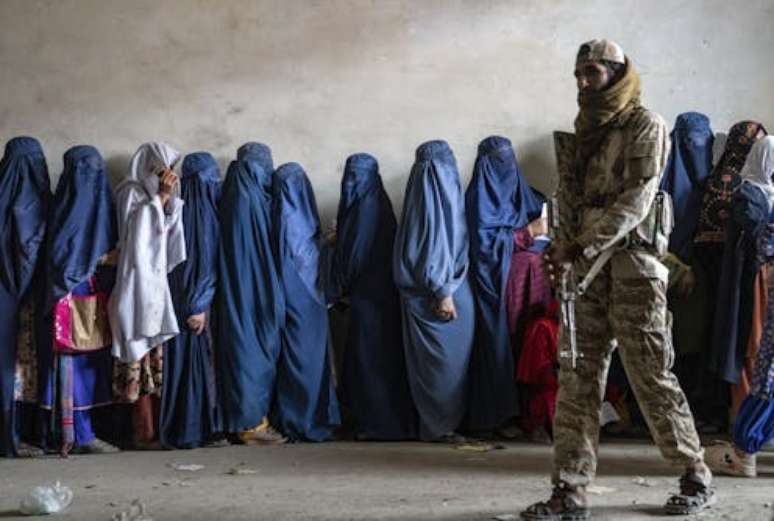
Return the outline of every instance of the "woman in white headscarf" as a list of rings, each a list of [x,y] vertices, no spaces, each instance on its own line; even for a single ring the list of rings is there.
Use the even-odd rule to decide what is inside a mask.
[[[166,275],[187,258],[182,219],[182,201],[179,196],[178,179],[173,170],[182,155],[168,144],[152,142],[141,145],[133,157],[128,174],[116,189],[119,234],[117,280],[111,296],[109,309],[113,341],[113,354],[117,359],[114,377],[114,392],[117,402],[133,404],[132,419],[134,443],[137,448],[156,448],[158,418],[163,362],[162,343],[180,334]]]
[[[774,180],[771,179],[774,172],[774,136],[766,136],[757,141],[752,147],[748,155],[740,174],[742,181],[749,183],[760,189],[764,194],[769,204],[769,211],[774,205]]]

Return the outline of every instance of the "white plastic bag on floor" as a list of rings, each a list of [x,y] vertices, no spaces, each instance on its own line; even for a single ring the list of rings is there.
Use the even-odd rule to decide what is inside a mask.
[[[19,509],[22,514],[31,516],[54,514],[62,512],[72,503],[73,497],[73,493],[71,489],[57,482],[53,484],[46,484],[36,487],[21,501]]]

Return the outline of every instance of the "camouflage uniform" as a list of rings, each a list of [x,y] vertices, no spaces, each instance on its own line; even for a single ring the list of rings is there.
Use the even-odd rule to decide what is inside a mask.
[[[674,357],[666,301],[667,269],[659,260],[655,249],[640,245],[616,252],[585,294],[576,301],[577,343],[582,356],[574,370],[563,360],[560,369],[560,384],[554,428],[555,443],[553,479],[575,486],[586,486],[596,473],[600,414],[612,352],[617,345],[627,375],[656,443],[667,460],[684,467],[703,459],[703,452],[686,399],[671,369]],[[561,175],[558,194],[562,225],[559,241],[574,241],[584,249],[582,258],[575,263],[579,279],[589,269],[596,255],[630,233],[646,217],[655,198],[668,151],[667,128],[661,117],[638,106],[618,119],[578,175]]]

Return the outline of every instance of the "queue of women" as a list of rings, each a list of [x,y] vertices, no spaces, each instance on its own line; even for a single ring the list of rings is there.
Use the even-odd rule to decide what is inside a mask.
[[[334,241],[324,241],[313,189],[302,167],[295,162],[274,167],[270,149],[259,142],[242,145],[222,181],[217,163],[208,152],[185,155],[165,143],[145,143],[136,152],[125,177],[112,192],[103,158],[93,146],[76,146],[64,153],[64,169],[52,196],[42,146],[32,137],[9,140],[0,166],[1,262],[0,306],[2,407],[0,411],[0,454],[33,457],[47,452],[112,453],[122,446],[145,449],[329,440],[337,436],[345,409],[356,439],[456,441],[459,431],[492,431],[518,416],[519,400],[505,292],[514,251],[514,232],[539,219],[543,202],[521,177],[510,140],[495,136],[481,142],[473,178],[464,196],[453,150],[442,140],[420,145],[407,185],[400,225],[382,183],[376,158],[358,153],[346,159]],[[328,306],[345,300],[352,309],[342,367],[334,369]],[[112,430],[103,436],[101,413],[107,409]]]
[[[460,441],[460,433],[512,435],[515,426],[537,440],[550,437],[557,386],[557,306],[539,261],[547,245],[542,196],[524,182],[510,140],[495,135],[480,142],[472,178],[464,194],[454,155],[446,141],[432,141],[419,145],[406,187],[401,220],[397,222],[374,157],[361,153],[346,158],[334,238],[323,237],[313,187],[297,162],[274,167],[270,148],[254,141],[239,148],[222,181],[217,161],[206,151],[185,156],[162,142],[140,146],[124,179],[111,191],[103,158],[93,146],[76,146],[65,152],[63,170],[53,195],[41,145],[31,137],[14,138],[7,143],[0,173],[0,455],[37,456],[47,452],[110,453],[120,446],[147,449],[331,440],[342,435],[342,418],[356,440]],[[676,220],[665,262],[670,269],[670,307],[674,315],[675,370],[703,433],[733,432],[734,445],[712,447],[706,459],[717,472],[754,476],[754,454],[774,436],[773,275],[774,140],[759,123],[745,120],[716,136],[704,114],[686,113],[678,116],[661,188],[672,195]],[[613,363],[606,397],[623,418],[636,417],[625,391],[625,378]],[[350,316],[336,365],[331,340],[330,305],[347,303]]]

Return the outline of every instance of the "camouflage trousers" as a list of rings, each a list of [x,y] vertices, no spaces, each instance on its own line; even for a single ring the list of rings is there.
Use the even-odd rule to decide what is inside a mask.
[[[566,359],[560,362],[559,389],[554,426],[554,482],[561,480],[575,486],[585,486],[594,478],[596,471],[601,409],[612,352],[617,346],[626,373],[654,440],[666,461],[684,467],[703,460],[703,451],[686,398],[671,368],[675,358],[667,318],[666,283],[662,277],[645,276],[635,277],[616,277],[615,270],[608,265],[598,276],[585,294],[576,301],[577,344],[583,358],[579,359],[574,371]],[[562,347],[567,340],[563,334]]]

